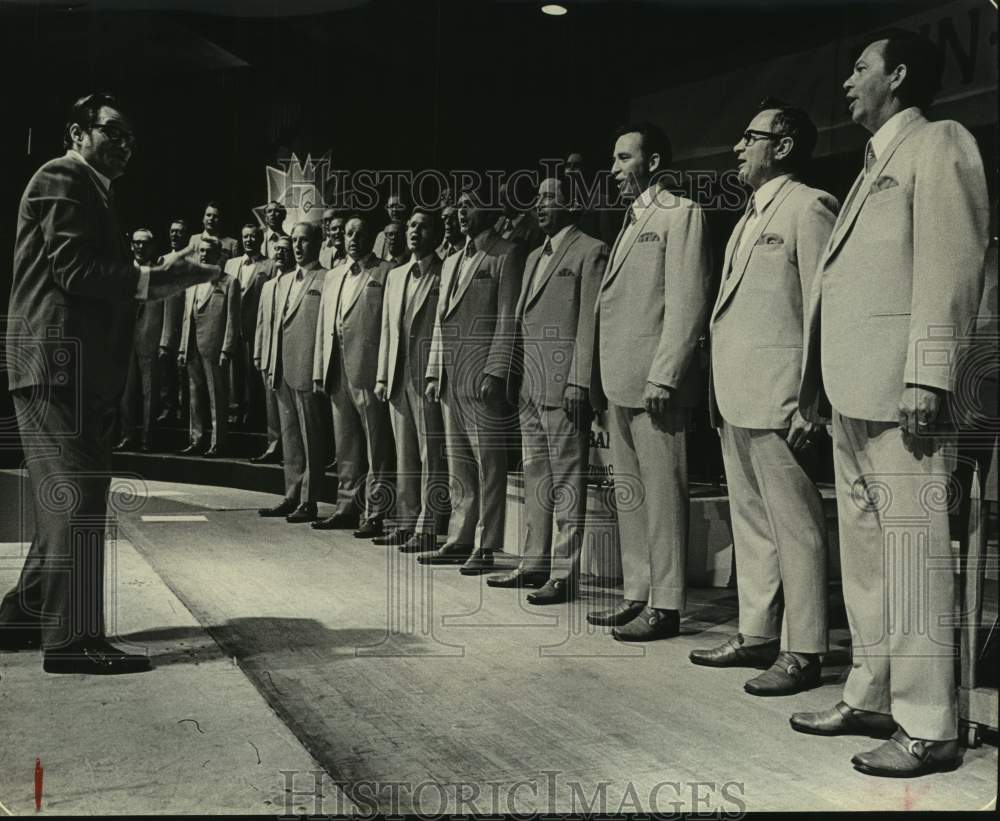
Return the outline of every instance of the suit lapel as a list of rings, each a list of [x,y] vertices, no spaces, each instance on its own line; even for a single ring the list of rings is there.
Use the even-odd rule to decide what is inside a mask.
[[[457,265],[457,270],[459,278],[458,289],[450,301],[448,308],[449,314],[460,303],[466,291],[467,291],[488,251],[493,247],[498,237],[495,235],[486,239],[483,248],[479,248],[473,259],[472,266],[467,277],[463,283],[461,280],[461,264]]]
[[[553,255],[541,275],[541,279],[537,279],[540,272],[536,269],[532,278],[533,282],[528,284],[532,291],[529,292],[525,309],[535,302],[539,297],[550,279],[558,269],[565,255],[574,242],[578,239],[579,231],[573,226],[565,236],[558,250]],[[540,259],[544,256],[540,254]]]
[[[915,128],[927,122],[921,115],[904,127],[877,159],[868,175],[862,170],[849,196],[849,205],[847,211],[842,211],[834,227],[828,247],[823,259],[824,263],[835,254],[853,226],[861,209],[871,192],[873,183],[881,174],[889,160],[903,141]]]
[[[722,307],[739,285],[747,269],[756,244],[767,228],[786,198],[802,183],[790,179],[781,188],[766,208],[764,213],[745,240],[740,236],[739,243],[745,251],[733,248],[733,269],[730,277],[724,280],[716,310]]]
[[[357,302],[372,278],[370,274],[371,268],[365,266],[357,276],[362,280],[354,290],[349,304],[345,305],[342,311],[342,316],[345,320]],[[345,276],[345,283],[350,275],[349,271]]]
[[[427,299],[430,292],[433,288],[434,280],[438,275],[439,265],[436,267],[432,260],[431,268],[421,276],[418,286],[413,295],[413,305],[410,312],[411,320],[409,326],[404,330],[408,333],[412,324],[413,319],[419,315]]]
[[[625,229],[620,233],[615,245],[615,252],[619,255],[616,264],[607,268],[602,284],[602,290],[606,289],[615,278],[635,244],[643,229],[657,208],[658,197],[663,193],[661,188],[655,195],[649,205],[645,208],[642,216],[636,223],[626,246],[622,248],[620,254],[618,251]]]

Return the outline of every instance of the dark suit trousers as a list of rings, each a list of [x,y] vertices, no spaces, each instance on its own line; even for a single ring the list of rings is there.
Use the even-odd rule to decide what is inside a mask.
[[[283,456],[286,500],[301,504],[317,502],[324,473],[326,446],[323,435],[324,429],[320,395],[313,392],[296,390],[283,381],[276,392],[280,416]]]
[[[104,553],[112,454],[118,414],[116,404],[85,394],[78,401],[72,389],[46,388],[33,395],[31,389],[12,392],[21,438],[33,506],[35,532],[18,583],[0,605],[0,626],[41,626],[42,646],[51,650],[83,638],[96,638],[104,636]]]
[[[137,430],[141,430],[142,441],[147,442],[151,424],[156,412],[156,406],[160,393],[160,364],[157,357],[141,356],[133,350],[121,406],[121,432],[123,436],[132,437]]]
[[[247,414],[248,426],[254,430],[263,430],[266,413],[266,401],[263,382],[259,372],[253,365],[253,338],[251,334],[248,341],[245,336],[241,339],[239,351],[231,363],[231,401],[237,405],[240,412]]]

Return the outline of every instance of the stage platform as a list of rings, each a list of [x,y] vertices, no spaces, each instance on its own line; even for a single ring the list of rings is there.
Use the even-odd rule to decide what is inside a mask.
[[[849,656],[846,629],[834,629],[822,687],[790,698],[760,699],[743,693],[742,684],[754,671],[699,669],[686,660],[691,648],[714,645],[735,630],[736,591],[724,588],[693,588],[679,638],[638,646],[617,644],[606,629],[587,626],[584,614],[619,595],[613,583],[587,577],[579,601],[554,607],[531,608],[520,591],[487,588],[484,578],[462,578],[454,567],[424,568],[394,549],[255,515],[256,507],[277,502],[277,495],[211,486],[125,479],[113,492],[116,539],[109,547],[108,629],[150,653],[157,668],[148,674],[110,678],[45,675],[37,653],[0,654],[0,703],[5,743],[0,746],[0,813],[33,814],[33,774],[36,756],[44,766],[43,814],[351,812],[549,812],[963,809],[991,809],[997,790],[997,748],[966,749],[960,769],[911,781],[878,780],[854,772],[849,757],[878,743],[864,738],[817,738],[794,733],[786,722],[791,711],[824,708],[837,701]],[[30,533],[30,509],[19,471],[0,471],[0,588],[15,580]]]

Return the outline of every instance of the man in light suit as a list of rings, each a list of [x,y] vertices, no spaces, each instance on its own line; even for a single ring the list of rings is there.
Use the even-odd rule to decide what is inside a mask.
[[[116,446],[116,450],[131,450],[137,446],[143,452],[150,452],[151,424],[159,391],[159,364],[158,359],[164,319],[164,301],[142,302],[137,305],[132,357],[120,406],[122,441]],[[156,256],[153,233],[150,229],[142,228],[133,232],[132,245],[133,257],[137,265],[149,265]]]
[[[519,245],[499,237],[492,227],[498,217],[483,191],[467,190],[458,197],[458,219],[467,240],[462,252],[451,256],[443,263],[439,304],[426,376],[426,396],[433,401],[441,401],[445,431],[451,508],[452,512],[446,542],[439,550],[417,556],[421,564],[461,564],[462,575],[478,575],[493,570],[493,553],[502,549],[506,492],[506,450],[511,428],[516,427],[516,413],[508,403],[507,378],[516,337],[515,315],[525,256]]]
[[[239,355],[231,362],[231,399],[234,421],[258,428],[265,412],[265,401],[263,384],[253,362],[253,351],[261,291],[264,283],[272,277],[275,267],[274,261],[260,256],[261,232],[257,225],[249,223],[242,227],[241,238],[243,254],[227,261],[225,265],[225,273],[236,280],[240,288],[240,342]]]
[[[688,503],[685,431],[702,387],[697,362],[698,341],[708,314],[711,263],[705,217],[700,206],[659,186],[653,176],[670,163],[670,142],[657,126],[643,123],[620,128],[615,145],[612,171],[625,199],[630,201],[624,225],[611,252],[596,306],[599,340],[592,391],[596,408],[609,401],[608,423],[615,480],[624,585],[624,601],[614,608],[587,614],[591,624],[616,626],[612,636],[621,641],[645,641],[676,636],[685,599]]]
[[[316,330],[313,378],[316,390],[329,396],[332,408],[338,480],[338,497],[334,514],[312,526],[316,529],[339,529],[354,526],[360,513],[363,517],[354,535],[358,538],[373,538],[382,535],[384,518],[390,511],[392,496],[391,482],[395,459],[391,426],[386,405],[375,397],[375,384],[378,370],[384,288],[390,265],[371,253],[371,235],[365,219],[353,214],[345,224],[345,245],[349,259],[329,277],[324,287]]]
[[[238,254],[238,244],[235,238],[224,236],[222,232],[222,209],[218,202],[213,200],[206,204],[203,215],[203,232],[191,236],[190,247],[197,252],[199,244],[202,239],[215,239],[220,245],[221,252],[220,260],[223,262]]]
[[[267,517],[285,517],[288,523],[312,522],[317,518],[317,502],[323,474],[325,452],[323,411],[319,397],[312,391],[313,357],[319,309],[326,272],[318,265],[318,253],[322,238],[320,225],[313,223],[299,222],[292,228],[291,243],[295,261],[294,270],[277,277],[273,296],[273,321],[267,370],[277,395],[284,461],[285,497],[276,507],[259,509],[259,515]]]
[[[690,652],[692,663],[716,667],[770,667],[743,686],[748,693],[765,696],[788,695],[820,684],[820,654],[827,651],[826,531],[821,496],[795,456],[809,445],[816,428],[797,411],[805,318],[815,271],[840,206],[828,193],[806,186],[797,179],[811,156],[818,135],[806,112],[771,99],[764,101],[735,147],[741,180],[752,189],[746,213],[737,224],[726,247],[721,286],[711,319],[712,375],[709,386],[711,422],[720,429],[738,574],[739,632],[719,647]]]
[[[437,533],[446,531],[447,510],[441,509],[442,486],[446,479],[443,425],[440,404],[427,401],[424,394],[426,370],[438,303],[441,263],[434,250],[442,233],[440,218],[436,212],[417,207],[411,216],[407,228],[407,244],[412,256],[411,261],[390,271],[386,283],[375,394],[381,400],[388,401],[396,453],[397,506],[395,531],[375,539],[376,543],[399,545],[401,552],[433,551]]]
[[[272,201],[265,206],[265,223],[260,250],[261,255],[267,259],[275,259],[275,250],[280,239],[288,236],[283,227],[287,212],[284,206],[280,202]]]
[[[955,587],[947,501],[955,444],[950,414],[958,353],[975,320],[983,284],[983,262],[987,245],[988,198],[980,152],[972,135],[955,121],[930,122],[922,115],[940,84],[941,60],[934,44],[916,35],[894,31],[864,48],[844,86],[852,119],[870,133],[863,168],[846,199],[820,263],[810,309],[807,356],[800,396],[802,411],[815,419],[826,398],[831,406],[844,598],[852,635],[853,661],[841,702],[825,711],[792,715],[792,728],[806,733],[892,736],[881,746],[851,759],[857,770],[876,776],[909,777],[958,765],[954,627]]]
[[[177,364],[178,349],[185,302],[185,292],[180,292],[163,299],[163,330],[161,335],[158,366],[161,372],[161,405],[163,409],[156,421],[162,423],[182,420],[187,411],[189,400],[186,369]],[[188,247],[191,233],[186,220],[178,217],[169,224],[168,236],[171,252],[181,252]]]
[[[249,459],[250,463],[278,464],[282,459],[280,413],[278,405],[277,392],[273,386],[270,369],[272,362],[271,352],[275,323],[275,289],[279,275],[294,271],[296,266],[290,238],[286,236],[278,239],[273,247],[275,270],[274,275],[263,284],[259,301],[253,352],[254,367],[259,373],[264,385],[266,418],[267,445],[263,452]]]
[[[323,226],[325,239],[321,248],[319,256],[320,265],[326,270],[332,270],[347,258],[344,248],[344,223],[347,215],[341,211],[333,208],[329,208],[324,210],[321,222]]]
[[[575,596],[586,511],[590,423],[592,416],[589,393],[594,337],[594,306],[608,256],[608,246],[580,231],[573,222],[580,210],[572,208],[567,180],[543,179],[538,191],[537,219],[547,239],[528,256],[517,310],[518,350],[510,375],[515,387],[519,386],[519,411],[523,459],[525,510],[522,563],[512,572],[487,578],[487,584],[494,587],[535,586],[541,588],[528,594],[529,604],[557,604]],[[554,515],[558,532],[552,534]]]
[[[231,361],[240,353],[240,285],[233,277],[224,274],[220,279],[191,288],[187,292],[181,332],[179,362],[187,366],[190,396],[190,443],[179,453],[187,455],[200,454],[210,459],[224,455],[228,434],[228,417],[229,369]],[[216,240],[203,238],[198,245],[201,263],[216,264],[221,260],[221,246]],[[212,430],[207,449],[205,432],[210,423]]]
[[[34,510],[34,533],[17,584],[0,602],[0,650],[8,653],[42,648],[46,673],[104,675],[142,672],[151,668],[148,656],[124,652],[108,643],[104,620],[104,552],[113,445],[120,397],[130,360],[136,300],[158,300],[221,275],[219,267],[198,264],[185,254],[172,254],[153,266],[136,266],[124,241],[111,184],[124,173],[136,144],[133,126],[115,97],[94,93],[76,101],[69,111],[63,141],[66,153],[43,164],[28,182],[19,204],[6,339],[8,375]]]

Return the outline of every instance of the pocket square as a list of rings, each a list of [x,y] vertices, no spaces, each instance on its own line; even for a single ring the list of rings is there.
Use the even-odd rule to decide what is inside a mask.
[[[637,242],[638,243],[652,242],[659,241],[659,235],[655,232],[645,232],[638,237]]]
[[[572,269],[567,268],[563,268],[558,271],[556,275],[558,277],[572,277],[576,275]]]
[[[373,287],[380,288],[382,287],[381,283],[376,280],[369,280],[365,287],[371,288]]]
[[[473,280],[491,279],[489,273],[485,271],[479,271],[474,275]]]
[[[872,184],[870,192],[875,193],[893,188],[898,187],[898,181],[894,178],[887,175],[879,176]]]
[[[783,245],[784,243],[783,237],[777,234],[771,233],[766,233],[761,235],[755,245]]]
[[[226,293],[224,289],[218,287],[214,287],[212,292],[214,296],[216,294],[223,295],[223,297]]]
[[[321,291],[320,291],[316,289],[311,289],[307,291],[306,295],[309,296],[321,296]]]

